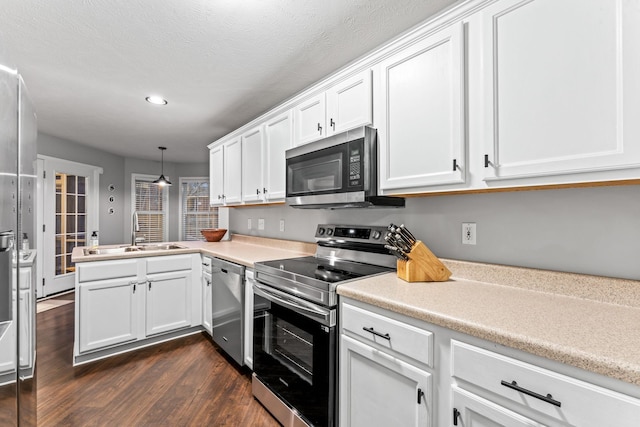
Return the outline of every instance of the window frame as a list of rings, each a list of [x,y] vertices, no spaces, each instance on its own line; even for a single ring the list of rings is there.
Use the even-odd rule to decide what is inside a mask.
[[[169,239],[169,211],[170,213],[169,204],[169,187],[167,186],[162,187],[162,198],[163,210],[158,212],[162,212],[163,216],[163,220],[162,241],[166,243]],[[132,173],[131,178],[131,194],[130,219],[136,210],[136,182],[141,181],[151,183],[158,178],[154,175]],[[133,226],[132,221],[130,221],[131,233],[133,233]],[[147,212],[146,210],[141,212]],[[145,241],[144,243],[149,243]]]
[[[204,176],[200,177],[179,177],[179,204],[178,208],[179,216],[178,226],[179,228],[179,232],[178,236],[181,241],[186,241],[183,228],[184,218],[185,213],[183,203],[183,184],[186,182],[207,182],[210,186],[210,180],[208,176]],[[218,221],[218,225],[215,227],[219,226],[220,220],[219,211],[218,209],[217,215]],[[209,199],[209,207],[217,210],[217,207],[212,207]],[[204,240],[203,236],[200,240]],[[207,194],[208,198],[211,195]]]

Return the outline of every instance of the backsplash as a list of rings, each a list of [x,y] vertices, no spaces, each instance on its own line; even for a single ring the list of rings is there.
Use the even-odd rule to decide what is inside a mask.
[[[230,228],[233,233],[312,242],[317,223],[332,223],[386,225],[390,223],[404,224],[439,257],[453,259],[640,280],[637,256],[640,245],[640,185],[623,186],[440,196],[434,197],[408,198],[404,209],[301,210],[281,205],[261,207],[230,208]],[[462,223],[476,223],[477,245],[462,245]],[[258,230],[258,221],[264,218],[264,230]],[[280,233],[280,220],[284,220],[285,231]],[[252,230],[246,228],[249,218],[252,222]]]

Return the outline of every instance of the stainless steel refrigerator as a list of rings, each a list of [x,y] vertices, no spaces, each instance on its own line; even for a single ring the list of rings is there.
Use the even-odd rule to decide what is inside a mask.
[[[36,158],[37,127],[35,114],[23,81],[19,74],[0,63],[0,426],[36,426],[36,374],[35,306],[36,248],[25,246],[25,240],[35,242]]]

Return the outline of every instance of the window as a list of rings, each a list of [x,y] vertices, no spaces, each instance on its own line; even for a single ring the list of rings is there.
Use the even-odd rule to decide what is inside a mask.
[[[209,180],[206,178],[180,178],[180,210],[181,214],[180,235],[181,240],[202,240],[203,236],[201,235],[200,230],[206,228],[218,228],[218,207],[210,207],[209,198]]]
[[[138,218],[139,230],[136,234],[136,238],[144,238],[144,242],[160,242],[168,240],[168,187],[162,187],[152,183],[157,177],[151,176],[133,174],[132,179],[133,187],[132,191],[133,197],[132,205],[134,210],[138,212]]]

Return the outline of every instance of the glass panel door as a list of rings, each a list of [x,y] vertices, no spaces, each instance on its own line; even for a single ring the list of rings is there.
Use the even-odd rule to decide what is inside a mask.
[[[62,173],[57,173],[55,178],[56,200],[55,213],[56,217],[55,242],[55,275],[59,276],[75,272],[75,265],[71,260],[72,252],[75,246],[86,246],[86,177]]]
[[[99,230],[98,212],[99,176],[102,172],[102,168],[65,160],[42,156],[38,164],[38,185],[39,211],[38,215],[44,225],[38,231],[38,238],[42,245],[41,249],[44,256],[38,257],[42,262],[42,276],[37,281],[38,290],[37,297],[42,298],[65,291],[73,290],[75,285],[75,265],[72,261],[72,252],[76,246],[81,247],[88,245],[90,232]]]

